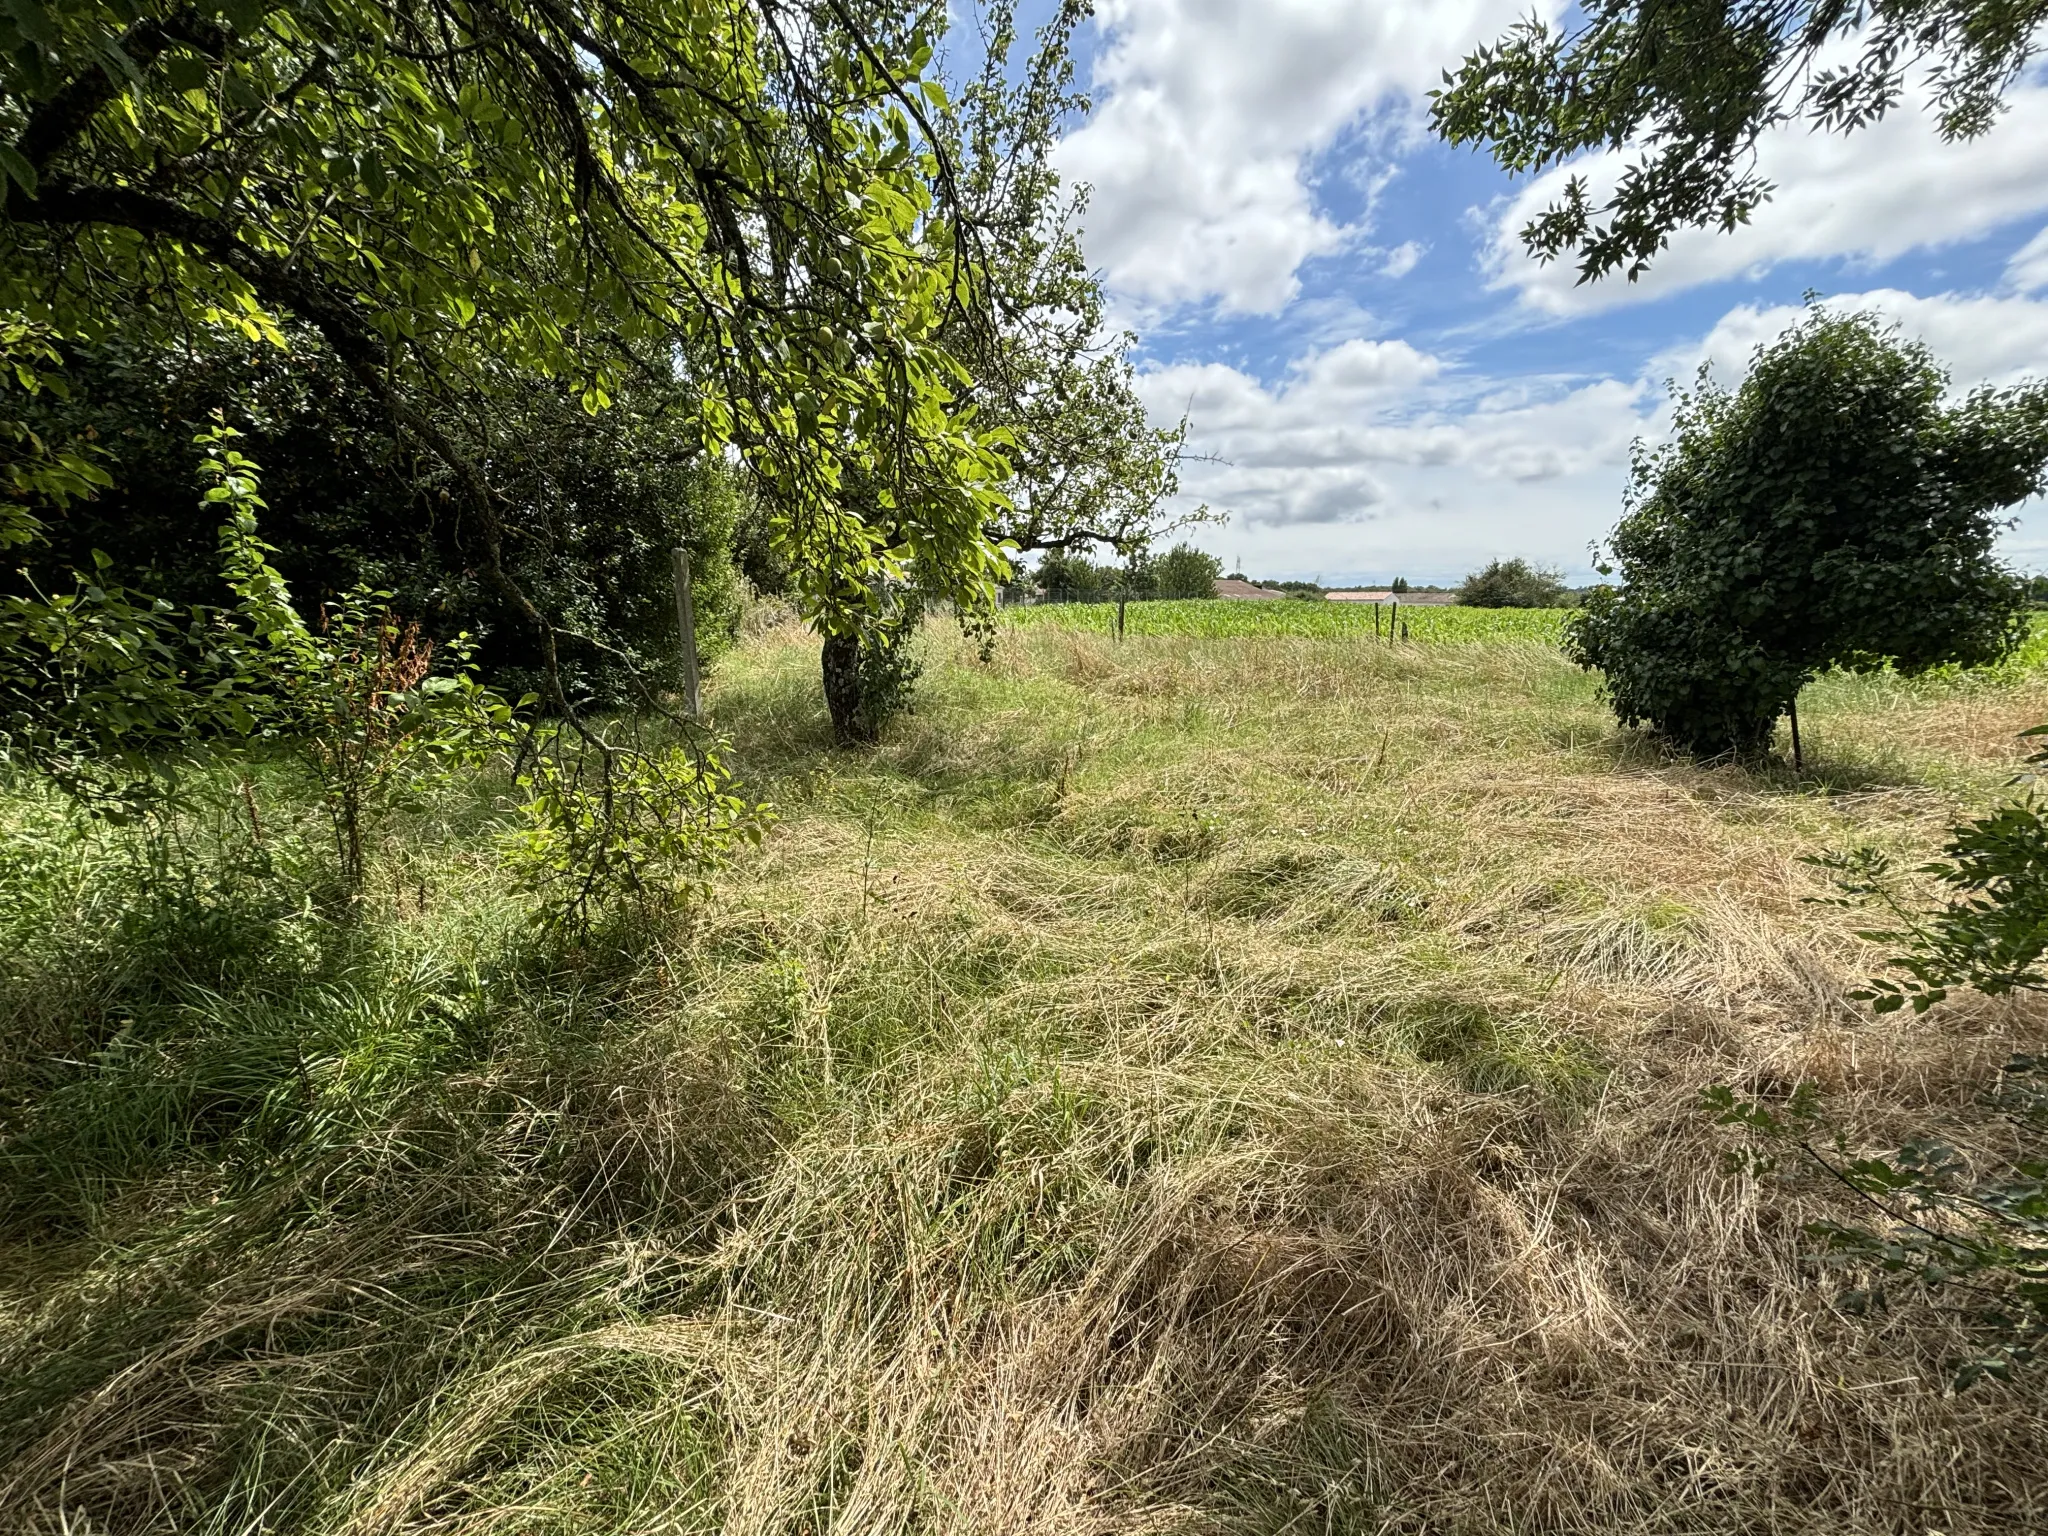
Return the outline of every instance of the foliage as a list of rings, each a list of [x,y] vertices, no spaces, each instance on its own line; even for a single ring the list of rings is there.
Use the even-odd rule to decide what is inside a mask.
[[[0,550],[21,547],[38,539],[44,528],[37,509],[62,508],[94,496],[112,481],[92,444],[74,438],[68,442],[48,440],[15,414],[20,407],[16,389],[32,400],[44,394],[69,395],[69,386],[61,370],[62,358],[46,327],[29,324],[14,316],[0,316],[0,391],[5,391],[11,407],[0,418]]]
[[[72,590],[49,595],[35,589],[0,598],[0,761],[47,775],[69,794],[117,817],[133,816],[169,793],[178,763],[209,738],[246,738],[271,724],[279,655],[299,626],[281,577],[265,561],[254,518],[261,503],[253,462],[228,445],[233,430],[218,428],[202,435],[203,507],[222,518],[218,536],[221,574],[236,602],[232,610],[198,606],[180,612],[165,600],[135,593],[108,580],[109,558],[96,552],[94,575],[74,574]]]
[[[1953,987],[1968,986],[1991,995],[2048,990],[2048,972],[2041,963],[2048,946],[2048,825],[2039,802],[2031,794],[1953,828],[1940,859],[1920,866],[1914,873],[1933,881],[1948,899],[1926,911],[1901,894],[1893,860],[1881,851],[1867,846],[1817,862],[1834,871],[1846,899],[1877,904],[1886,910],[1895,925],[1861,934],[1873,942],[1902,947],[1889,963],[1906,978],[1881,977],[1856,996],[1883,1014],[1910,1005],[1917,1014],[1945,999]]]
[[[1091,13],[1086,0],[1060,0],[1039,30],[1037,49],[1021,69],[1013,62],[1017,24],[1015,0],[998,0],[983,13],[983,67],[948,119],[974,223],[989,232],[989,284],[995,323],[948,330],[974,382],[977,410],[1006,437],[1006,505],[991,518],[991,535],[1018,552],[1111,550],[1118,561],[1132,562],[1168,529],[1213,519],[1207,507],[1177,517],[1166,509],[1177,493],[1189,424],[1155,428],[1137,392],[1133,334],[1108,329],[1101,280],[1088,264],[1078,234],[1084,195],[1064,188],[1051,154],[1069,119],[1089,108],[1072,84],[1071,34]]]
[[[1053,549],[1042,558],[1032,580],[1042,594],[1055,601],[1096,601],[1109,602],[1148,599],[1168,595],[1160,592],[1159,558],[1152,555],[1141,545],[1134,545],[1120,562],[1094,562],[1069,549]],[[1183,580],[1194,567],[1183,560],[1181,570]],[[1213,595],[1212,588],[1197,594],[1181,592],[1175,596]],[[1198,562],[1205,558],[1190,550]]]
[[[260,0],[217,7],[57,0],[11,12],[19,44],[0,53],[0,130],[8,181],[0,214],[0,304],[88,345],[118,334],[143,347],[166,347],[192,327],[224,325],[282,346],[295,320],[444,472],[483,579],[541,637],[551,701],[563,706],[548,622],[512,573],[492,465],[448,430],[445,414],[523,381],[556,380],[589,412],[604,411],[649,359],[681,359],[690,430],[707,453],[735,444],[780,502],[778,536],[807,606],[833,623],[914,560],[925,583],[966,605],[984,603],[1004,564],[985,530],[1002,464],[965,407],[963,369],[940,335],[948,320],[986,307],[980,236],[967,222],[932,117],[947,98],[928,71],[935,39],[906,13],[674,0],[485,1]],[[836,490],[852,470],[879,486],[890,519],[880,528]]]
[[[1458,589],[1458,601],[1467,606],[1494,608],[1552,608],[1569,606],[1570,599],[1560,572],[1534,567],[1521,557],[1507,560],[1495,559],[1482,570],[1467,576]]]
[[[1959,1389],[1985,1376],[2001,1378],[2038,1358],[2048,1341],[2048,1061],[2021,1054],[2005,1064],[1987,1102],[2009,1121],[2021,1149],[1999,1168],[1930,1132],[1884,1157],[1852,1157],[1840,1133],[1830,1154],[1814,1149],[1809,1134],[1818,1122],[1817,1098],[1804,1089],[1785,1114],[1739,1101],[1724,1087],[1709,1096],[1723,1123],[1741,1125],[1768,1139],[1797,1140],[1805,1153],[1875,1209],[1878,1224],[1821,1223],[1814,1228],[1835,1267],[1901,1279],[1930,1294],[1958,1292],[1968,1299],[1977,1348],[1956,1370]],[[1879,1013],[1925,1012],[1963,986],[1994,996],[2048,990],[2041,958],[2048,949],[2048,818],[2032,793],[1953,827],[1940,857],[1915,871],[1933,882],[1943,898],[1931,908],[1902,892],[1891,858],[1870,847],[1808,860],[1836,874],[1836,906],[1878,905],[1894,924],[1859,936],[1897,949],[1890,970],[1851,995]],[[1881,1283],[1843,1293],[1844,1308],[1860,1312],[1885,1303]],[[2048,762],[2046,749],[2027,759],[2033,766]]]
[[[1882,1227],[1826,1222],[1816,1227],[1837,1267],[1873,1269],[1882,1276],[1898,1277],[1929,1293],[1960,1292],[1966,1297],[1979,1349],[1958,1364],[1954,1380],[1958,1390],[1986,1377],[2000,1380],[2040,1358],[2048,1344],[2048,1061],[2021,1054],[2004,1064],[1989,1102],[2007,1116],[2026,1149],[2019,1159],[1997,1172],[1986,1172],[1969,1156],[1937,1138],[1910,1142],[1888,1157],[1856,1158],[1835,1170],[1886,1217]],[[1885,1304],[1882,1286],[1847,1291],[1838,1299],[1847,1311],[1863,1311]]]
[[[874,740],[887,720],[910,710],[916,685],[924,667],[913,645],[925,617],[924,595],[913,589],[884,593],[880,612],[863,630],[859,661],[860,729],[865,739]]]
[[[1545,262],[1571,252],[1584,282],[1623,268],[1635,280],[1680,227],[1739,227],[1772,192],[1754,158],[1760,136],[1779,124],[1803,119],[1817,129],[1849,133],[1880,119],[1903,98],[1908,71],[1921,64],[1941,134],[1951,140],[1979,136],[1996,122],[2003,96],[2037,52],[2046,10],[2035,0],[1878,0],[1865,6],[1818,0],[1589,0],[1570,31],[1531,17],[1469,56],[1433,97],[1432,125],[1450,143],[1483,143],[1503,169],[1523,174],[1562,164],[1585,152],[1641,146],[1612,187],[1595,192],[1581,174],[1570,177],[1561,196],[1521,231],[1527,249]],[[1847,45],[1856,49],[1853,60],[1834,62]]]
[[[1954,1364],[1953,1384],[1959,1391],[1987,1378],[2002,1380],[2039,1359],[2048,1343],[2048,1061],[2021,1054],[2006,1062],[1985,1102],[2008,1122],[2024,1150],[2010,1162],[1994,1167],[1936,1135],[1914,1139],[1886,1156],[1856,1156],[1839,1130],[1825,1151],[1813,1142],[1823,1122],[1819,1096],[1804,1083],[1779,1107],[1740,1098],[1726,1085],[1708,1090],[1702,1103],[1722,1125],[1739,1127],[1760,1142],[1794,1145],[1807,1161],[1853,1193],[1877,1219],[1873,1222],[1818,1221],[1806,1230],[1825,1245],[1821,1257],[1829,1270],[1859,1282],[1837,1293],[1837,1306],[1855,1316],[1890,1306],[1890,1282],[1901,1282],[1929,1297],[1958,1297],[1974,1347]],[[1778,1160],[1767,1152],[1743,1150],[1732,1161],[1754,1173],[1770,1173]]]
[[[264,466],[269,556],[309,612],[358,586],[389,592],[391,607],[437,642],[470,631],[480,671],[508,693],[545,688],[546,658],[538,637],[476,575],[478,548],[446,470],[407,447],[380,406],[340,368],[320,365],[318,338],[301,325],[289,330],[293,353],[214,328],[169,351],[114,340],[67,350],[68,398],[42,405],[33,418],[47,433],[92,434],[116,483],[47,523],[47,543],[30,552],[29,570],[46,585],[105,550],[129,583],[181,607],[217,601],[220,581],[211,530],[190,518],[190,435],[218,417],[239,428],[241,449]],[[708,662],[730,646],[739,604],[731,551],[748,494],[736,468],[703,455],[684,419],[676,383],[633,376],[594,417],[558,384],[504,381],[487,400],[467,398],[435,419],[464,452],[489,465],[500,518],[507,532],[506,570],[558,626],[562,686],[580,706],[618,708],[675,685],[679,662],[669,556],[676,546],[691,552],[701,659]]]
[[[1695,752],[1758,751],[1806,682],[1827,666],[1920,672],[1945,663],[1984,665],[2010,652],[2024,632],[2022,585],[1995,561],[1996,513],[2040,490],[2048,463],[2048,389],[1978,390],[1955,406],[1942,403],[1947,378],[1923,345],[1905,343],[1870,316],[1813,309],[1798,327],[1756,353],[1748,377],[1730,394],[1703,373],[1694,392],[1677,396],[1674,440],[1656,449],[1638,445],[1626,513],[1609,541],[1623,582],[1594,590],[1567,626],[1567,650],[1581,665],[1602,670],[1618,718],[1651,726]]]
[[[1162,600],[1193,600],[1214,598],[1214,582],[1221,576],[1221,560],[1184,543],[1179,543],[1153,560],[1151,568],[1155,595]]]
[[[237,430],[236,448],[262,465],[267,496],[262,529],[274,564],[309,611],[359,584],[395,591],[400,609],[450,633],[477,602],[474,579],[464,577],[459,518],[427,482],[432,471],[398,439],[386,412],[343,370],[320,360],[318,335],[297,324],[287,330],[288,351],[223,326],[200,327],[170,348],[111,337],[92,345],[65,343],[66,395],[36,401],[32,419],[40,431],[92,441],[111,479],[92,500],[68,506],[47,520],[44,540],[25,561],[36,580],[46,584],[93,565],[93,550],[104,551],[127,583],[182,608],[218,602],[222,591],[214,526],[190,515],[194,436],[220,422]]]
[[[821,655],[824,690],[836,742],[843,747],[870,746],[879,741],[883,725],[892,717],[909,712],[923,665],[913,645],[925,615],[925,597],[916,588],[888,588],[876,594],[874,611],[853,631],[826,634]],[[992,637],[992,629],[981,633],[984,644]]]
[[[501,399],[492,465],[522,536],[509,564],[521,584],[554,619],[561,646],[560,669],[572,702],[591,708],[645,708],[653,695],[680,688],[680,643],[672,573],[673,550],[689,552],[698,659],[706,667],[730,650],[737,633],[741,595],[733,548],[750,496],[736,467],[696,452],[657,389],[637,384],[622,390],[611,408],[592,419],[556,389],[536,390],[515,409]],[[501,629],[478,653],[483,667],[505,690],[544,690],[544,658],[525,635]]]
[[[653,914],[676,910],[708,895],[710,879],[744,846],[757,845],[774,818],[771,808],[740,796],[717,743],[658,749],[550,732],[531,745],[516,783],[531,795],[520,808],[526,824],[507,841],[507,858],[521,889],[539,900],[549,922],[581,932],[607,911],[628,905]]]
[[[458,664],[452,675],[432,676],[433,647],[415,623],[401,623],[385,605],[391,595],[358,588],[324,611],[317,634],[297,614],[284,579],[264,559],[272,550],[255,537],[255,512],[263,507],[254,461],[228,445],[236,433],[222,426],[200,438],[218,454],[202,465],[218,482],[206,491],[207,502],[225,510],[234,536],[223,540],[225,572],[261,651],[249,669],[254,685],[255,725],[286,746],[314,777],[333,835],[343,889],[358,898],[367,870],[368,840],[389,813],[413,804],[460,769],[478,767],[504,749],[513,728],[514,707],[475,679],[468,636],[458,635],[448,647]]]
[[[368,871],[368,842],[391,812],[420,806],[427,795],[451,782],[460,769],[479,767],[502,754],[513,736],[515,707],[476,679],[469,637],[460,635],[443,647],[455,670],[434,676],[434,647],[415,622],[400,621],[385,605],[391,595],[358,588],[322,612],[319,632],[293,635],[289,663],[279,669],[281,690],[276,730],[316,781],[320,806],[331,824],[343,889],[359,898]]]
[[[1097,600],[1108,591],[1115,574],[1114,566],[1100,565],[1081,555],[1064,550],[1054,550],[1046,554],[1040,561],[1033,579],[1041,593],[1067,600]]]

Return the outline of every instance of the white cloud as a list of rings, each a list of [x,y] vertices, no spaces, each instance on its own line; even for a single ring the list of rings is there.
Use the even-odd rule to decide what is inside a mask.
[[[2048,227],[2044,227],[2008,260],[2004,275],[2005,284],[2018,293],[2032,293],[2048,287]]]
[[[1233,513],[1231,526],[1202,535],[1200,543],[1231,560],[1245,555],[1259,574],[1383,580],[1400,573],[1418,580],[1454,579],[1495,556],[1526,556],[1584,575],[1587,545],[1606,534],[1620,513],[1630,442],[1668,429],[1664,378],[1688,379],[1704,360],[1726,384],[1739,382],[1755,349],[1800,321],[1802,306],[1732,307],[1701,339],[1650,358],[1638,378],[1478,377],[1401,339],[1352,339],[1309,352],[1270,385],[1221,362],[1160,367],[1140,377],[1146,402],[1160,420],[1190,413],[1193,450],[1221,461],[1188,465],[1183,498]],[[1917,295],[1881,288],[1828,301],[1835,307],[1876,310],[1928,344],[1960,390],[2048,374],[2048,301],[2005,295]],[[2048,564],[2048,510],[2029,505],[2005,543],[2006,557],[2028,568]]]
[[[1403,340],[1380,341],[1355,338],[1300,360],[1296,370],[1302,378],[1302,387],[1342,395],[1410,389],[1436,377],[1443,367],[1439,359],[1420,352]]]
[[[1537,178],[1492,212],[1490,241],[1481,259],[1495,286],[1516,290],[1525,305],[1546,315],[1569,316],[1655,299],[1704,283],[1761,274],[1785,262],[1837,258],[1873,265],[1915,250],[1947,246],[1977,238],[2007,222],[2048,208],[2048,87],[2027,82],[2008,93],[2009,110],[1985,138],[1944,144],[1914,93],[1884,121],[1851,135],[1817,133],[1796,122],[1771,132],[1759,146],[1759,169],[1778,189],[1748,225],[1730,234],[1714,229],[1680,231],[1638,283],[1617,275],[1580,287],[1570,260],[1541,267],[1524,254],[1518,234],[1525,223],[1558,195],[1568,175],[1583,175],[1598,199],[1632,157],[1613,153],[1590,156]]]
[[[1379,270],[1382,277],[1395,280],[1405,277],[1414,270],[1427,248],[1419,242],[1411,240],[1403,243],[1387,253],[1386,258]]]
[[[1826,308],[1844,311],[1872,311],[1898,324],[1905,338],[1925,342],[1960,391],[1982,384],[2004,385],[2048,374],[2048,302],[2013,296],[1954,294],[1920,296],[1895,289],[1880,289],[1828,298]],[[1662,354],[1651,362],[1651,373],[1687,381],[1702,361],[1708,363],[1721,383],[1732,385],[1741,379],[1756,348],[1775,339],[1801,319],[1805,309],[1792,305],[1767,306],[1742,305],[1728,311],[1700,343]]]
[[[1140,380],[1148,403],[1160,418],[1191,414],[1195,449],[1220,461],[1188,466],[1184,498],[1231,511],[1234,527],[1204,540],[1221,554],[1247,543],[1260,552],[1261,569],[1287,568],[1369,576],[1458,574],[1492,554],[1525,554],[1580,567],[1585,545],[1610,523],[1629,441],[1642,425],[1645,399],[1641,386],[1615,381],[1530,380],[1506,391],[1466,377],[1404,341],[1354,339],[1301,358],[1272,386],[1219,362],[1153,369]]]
[[[1377,113],[1381,139],[1412,132],[1421,95],[1475,43],[1494,37],[1529,8],[1526,0],[1222,0],[1106,0],[1097,11],[1106,39],[1094,67],[1095,116],[1061,145],[1058,161],[1067,177],[1093,185],[1085,238],[1089,255],[1124,299],[1151,312],[1213,299],[1225,312],[1274,314],[1296,297],[1301,263],[1348,248],[1364,231],[1340,225],[1319,209],[1307,176],[1311,159],[1369,114]],[[1369,160],[1362,149],[1350,179],[1368,192],[1385,181],[1385,155]]]

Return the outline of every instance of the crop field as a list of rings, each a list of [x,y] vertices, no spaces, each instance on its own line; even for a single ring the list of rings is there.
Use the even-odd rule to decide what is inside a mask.
[[[1183,636],[1209,638],[1264,636],[1371,640],[1376,633],[1373,604],[1294,600],[1245,601],[1193,600],[1134,602],[1126,607],[1127,636]],[[1495,609],[1403,604],[1398,619],[1407,625],[1409,638],[1416,641],[1539,640],[1555,638],[1567,611],[1551,609]],[[1004,610],[1004,619],[1021,627],[1043,625],[1084,632],[1111,633],[1117,608],[1112,604],[1050,604]],[[1390,605],[1382,605],[1378,619],[1381,637],[1395,621]]]
[[[816,639],[793,627],[756,637],[711,679],[708,706],[778,828],[683,918],[536,939],[496,862],[505,784],[485,777],[419,810],[380,859],[360,921],[335,925],[275,881],[323,836],[282,780],[224,781],[176,828],[86,826],[27,788],[0,795],[10,854],[1,864],[0,1528],[44,1536],[265,1531],[300,1536],[879,1533],[1572,1536],[1995,1536],[2048,1529],[2048,1421],[2037,1381],[1947,1390],[1959,1319],[1907,1295],[1874,1317],[1839,1311],[1807,1224],[1858,1214],[1839,1186],[1799,1164],[1757,1171],[1699,1102],[1715,1083],[1766,1094],[1809,1082],[1848,1148],[1886,1148],[1931,1124],[1966,1147],[2002,1145],[1980,1095],[2007,1054],[2048,1045],[2041,1001],[1960,996],[1925,1015],[1875,1018],[1846,995],[1884,959],[1804,856],[1871,842],[1911,861],[1934,850],[1951,818],[2003,796],[2048,693],[2038,672],[1822,678],[1803,701],[1809,767],[1699,768],[1613,726],[1593,683],[1544,642],[1391,647],[1296,635],[1110,638],[1037,616],[1000,632],[992,657],[934,624],[916,709],[868,753],[835,751],[819,701]]]
[[[1381,609],[1376,633],[1373,605],[1295,600],[1253,601],[1195,600],[1134,602],[1126,607],[1126,636],[1183,636],[1191,638],[1286,637],[1391,643],[1387,631],[1395,621],[1390,605]],[[1496,609],[1443,605],[1403,605],[1398,612],[1410,643],[1460,643],[1498,641],[1557,643],[1569,609]],[[1046,627],[1081,633],[1113,635],[1116,616],[1115,604],[1049,604],[1003,609],[1003,622],[1019,629]],[[2026,642],[1997,671],[2002,674],[2029,672],[2048,666],[2048,612],[2033,613]],[[1962,676],[1950,667],[1939,675]]]

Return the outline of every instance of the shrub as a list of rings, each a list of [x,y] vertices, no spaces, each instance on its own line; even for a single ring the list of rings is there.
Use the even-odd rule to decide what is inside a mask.
[[[263,522],[271,559],[309,614],[358,586],[392,593],[391,607],[439,642],[467,629],[477,639],[479,668],[508,693],[541,688],[544,666],[539,636],[478,579],[474,529],[452,513],[454,490],[395,437],[385,409],[322,358],[317,338],[293,332],[294,352],[204,332],[182,352],[118,342],[67,349],[68,390],[42,391],[25,406],[26,424],[53,442],[89,434],[112,480],[50,522],[44,540],[22,560],[38,583],[59,586],[103,551],[128,583],[183,610],[218,601],[220,582],[210,524],[190,517],[191,439],[217,417],[236,426],[239,446],[263,467],[269,503]],[[770,548],[772,522],[733,467],[705,456],[673,405],[674,389],[655,380],[622,387],[613,407],[592,417],[570,391],[506,384],[488,404],[445,414],[438,423],[473,455],[490,463],[508,533],[507,569],[556,623],[563,684],[573,700],[602,707],[634,704],[678,685],[680,666],[670,562],[676,546],[691,553],[700,658],[708,662],[731,646],[739,611],[736,551],[746,556],[759,586],[786,580]]]
[[[1828,666],[1920,672],[1943,663],[1984,664],[2005,655],[2024,635],[2024,586],[1993,558],[1999,511],[2039,491],[2048,459],[2048,388],[1976,392],[1954,407],[1942,403],[1948,379],[1928,352],[1866,314],[1834,315],[1815,308],[1802,324],[1756,354],[1748,378],[1731,394],[1702,376],[1692,394],[1678,394],[1674,441],[1636,454],[1629,508],[1611,539],[1623,583],[1594,591],[1567,628],[1567,651],[1584,666],[1602,670],[1618,718],[1647,725],[1702,754],[1760,751],[1804,684]]]
[[[1184,543],[1176,545],[1152,563],[1155,594],[1162,599],[1199,599],[1214,598],[1214,582],[1221,576],[1221,560]]]
[[[1469,606],[1493,608],[1547,608],[1570,606],[1570,596],[1559,572],[1535,567],[1522,558],[1506,560],[1495,559],[1482,570],[1467,576],[1458,590],[1458,602]]]
[[[1048,599],[1089,601],[1099,599],[1107,589],[1112,576],[1111,570],[1097,565],[1079,554],[1063,550],[1053,550],[1043,556],[1034,578],[1039,589]]]
[[[507,859],[522,890],[537,899],[544,922],[582,932],[600,915],[627,905],[654,914],[683,908],[708,894],[710,878],[746,846],[757,845],[774,816],[771,808],[743,797],[724,761],[722,742],[654,748],[554,731],[535,741],[516,783],[531,796],[521,807],[525,825],[507,842]]]

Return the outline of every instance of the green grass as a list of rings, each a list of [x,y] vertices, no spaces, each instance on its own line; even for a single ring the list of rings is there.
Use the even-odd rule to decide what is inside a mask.
[[[1126,608],[1127,635],[1178,635],[1206,638],[1280,636],[1371,641],[1376,631],[1372,604],[1299,600],[1193,600],[1135,602]],[[1556,637],[1567,610],[1494,609],[1402,604],[1398,615],[1413,641],[1540,640]],[[1115,604],[1051,604],[1005,610],[1004,619],[1022,628],[1042,625],[1108,634],[1115,620]],[[1382,606],[1378,620],[1383,632],[1396,621],[1390,607]]]
[[[1801,855],[1870,840],[1914,858],[1958,812],[2000,795],[2048,692],[2035,672],[1821,679],[1802,706],[1810,768],[1699,769],[1611,726],[1592,681],[1541,640],[1395,646],[1300,634],[1107,636],[1037,618],[1002,632],[991,660],[934,626],[918,708],[869,753],[834,751],[819,703],[815,641],[785,630],[726,660],[708,697],[750,785],[779,805],[779,829],[697,911],[545,940],[507,888],[492,837],[506,786],[486,776],[406,824],[380,854],[361,922],[321,906],[322,831],[287,778],[257,773],[258,836],[236,775],[206,779],[173,824],[107,829],[23,788],[0,800],[0,1527],[30,1535],[963,1532],[1865,1533],[2039,1529],[2048,1443],[2036,1387],[1943,1393],[1957,1321],[1910,1303],[1873,1322],[1838,1317],[1804,1255],[1804,1223],[1848,1212],[1824,1181],[1734,1172],[1698,1094],[1717,1081],[1765,1094],[1813,1080],[1853,1145],[1885,1146],[1934,1120],[1963,1140],[1996,1138],[1975,1099],[2004,1052],[2048,1043],[2038,1005],[1963,998],[1919,1019],[1870,1020],[1843,996],[1879,959]],[[1262,614],[1309,604],[1187,606]]]
[[[1135,602],[1126,608],[1126,635],[1178,635],[1205,638],[1280,636],[1362,641],[1386,637],[1386,629],[1396,621],[1390,605],[1382,605],[1376,620],[1373,604],[1299,600],[1193,600]],[[1494,640],[1555,641],[1570,609],[1492,609],[1403,603],[1398,614],[1412,641],[1443,642]],[[1004,609],[1004,622],[1017,627],[1049,626],[1089,633],[1110,634],[1115,623],[1115,604],[1050,604]],[[2048,611],[2030,614],[2028,639],[2005,665],[2006,670],[2032,671],[2048,665]]]

